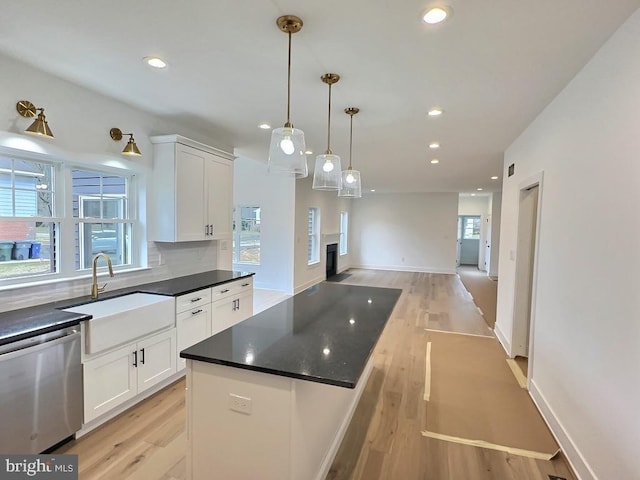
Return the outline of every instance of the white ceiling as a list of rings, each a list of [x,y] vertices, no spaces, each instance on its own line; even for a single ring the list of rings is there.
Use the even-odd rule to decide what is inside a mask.
[[[293,37],[292,122],[306,133],[307,147],[320,154],[326,149],[327,87],[319,78],[326,72],[340,73],[342,80],[333,87],[332,150],[348,163],[348,117],[342,109],[355,105],[362,110],[354,119],[354,168],[361,170],[364,188],[385,191],[451,191],[500,190],[501,180],[489,180],[492,175],[502,176],[503,151],[562,89],[615,30],[640,4],[640,0],[538,0],[534,2],[507,0],[478,1],[444,0],[455,12],[448,22],[434,27],[421,23],[421,13],[435,1],[425,0],[372,1],[368,0],[188,0],[125,1],[33,0],[26,2],[3,2],[0,20],[0,50],[52,73],[160,115],[206,121],[219,136],[237,147],[235,153],[266,162],[270,133],[256,127],[263,121],[279,127],[285,122],[287,38],[274,24],[278,15],[295,14],[304,20],[304,29]],[[163,71],[153,70],[141,61],[147,55],[161,55],[170,65]],[[428,118],[426,111],[437,104],[446,111],[440,118]],[[430,141],[440,141],[441,147],[435,154],[428,150]],[[434,166],[428,161],[437,157],[441,163]]]

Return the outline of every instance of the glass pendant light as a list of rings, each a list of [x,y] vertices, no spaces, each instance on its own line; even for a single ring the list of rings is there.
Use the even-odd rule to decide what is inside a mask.
[[[331,89],[332,85],[338,82],[340,78],[338,74],[332,73],[327,73],[321,77],[323,83],[328,84],[329,88],[327,143],[327,149],[325,153],[316,157],[313,182],[312,188],[318,190],[336,191],[340,190],[341,182],[341,161],[339,156],[333,154],[330,148],[331,102]]]
[[[349,160],[349,165],[348,169],[342,172],[342,181],[341,188],[338,193],[338,197],[361,198],[361,181],[360,172],[352,168],[352,150],[353,128],[353,116],[359,112],[359,108],[351,107],[344,110],[350,117],[350,137]]]
[[[290,120],[291,64],[291,35],[301,30],[303,23],[301,19],[291,14],[277,18],[277,24],[281,31],[287,33],[289,38],[288,47],[287,119],[284,126],[273,130],[269,152],[268,167],[269,172],[287,174],[299,178],[308,177],[308,172],[305,141],[303,131],[294,127]]]

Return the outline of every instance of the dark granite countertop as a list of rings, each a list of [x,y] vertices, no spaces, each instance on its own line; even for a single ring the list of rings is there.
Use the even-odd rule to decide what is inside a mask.
[[[355,387],[401,293],[401,289],[394,289],[345,285],[322,282],[268,309],[181,352],[179,356],[189,359],[246,369],[349,388]]]
[[[94,300],[88,295],[30,307],[0,313],[0,345],[79,324],[80,321],[92,319],[90,315],[62,311],[62,309],[137,292],[171,296],[177,296],[193,292],[203,288],[211,287],[254,275],[253,273],[229,271],[223,270],[215,270],[207,272],[196,274],[109,291],[102,292],[98,300]]]

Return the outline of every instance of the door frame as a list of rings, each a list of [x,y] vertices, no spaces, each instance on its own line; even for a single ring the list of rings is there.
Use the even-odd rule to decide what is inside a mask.
[[[529,389],[534,370],[534,348],[536,308],[539,251],[541,216],[542,210],[543,188],[543,170],[523,180],[518,187],[518,212],[516,225],[519,225],[522,198],[527,191],[537,186],[538,188],[538,194],[535,227],[535,236],[531,245],[533,252],[533,257],[531,277],[531,287],[530,310],[528,322],[528,328],[516,329],[516,321],[522,322],[527,320],[516,318],[516,307],[522,300],[515,286],[515,278],[514,280],[513,303],[512,317],[514,322],[512,330],[511,353],[512,358],[522,353],[516,349],[519,344],[527,342],[519,342],[521,337],[516,338],[517,331],[522,335],[528,334],[528,347],[527,355],[528,359],[527,389]],[[519,241],[521,234],[518,227],[516,234],[516,254],[515,277],[517,279],[518,271],[518,266],[523,260],[525,252],[518,252]]]

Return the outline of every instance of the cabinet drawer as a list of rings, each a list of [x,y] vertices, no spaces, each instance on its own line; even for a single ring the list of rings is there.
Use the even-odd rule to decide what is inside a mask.
[[[248,277],[242,279],[216,286],[211,288],[211,301],[214,302],[235,295],[237,295],[245,291],[253,290],[253,277]]]
[[[191,310],[211,302],[211,288],[207,288],[201,290],[180,296],[176,298],[176,313],[180,313]]]

